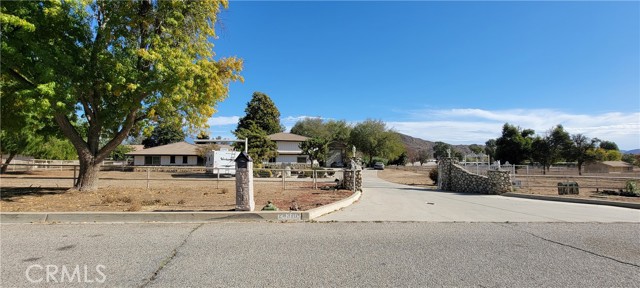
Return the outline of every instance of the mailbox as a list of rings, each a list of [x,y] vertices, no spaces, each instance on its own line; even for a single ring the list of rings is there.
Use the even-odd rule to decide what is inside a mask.
[[[252,160],[251,157],[245,152],[241,152],[235,160],[237,169],[241,169],[244,168],[244,169],[248,168],[248,163],[253,161]]]

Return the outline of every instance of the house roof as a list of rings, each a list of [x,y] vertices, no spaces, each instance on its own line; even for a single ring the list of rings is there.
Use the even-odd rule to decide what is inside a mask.
[[[162,155],[175,155],[190,156],[194,156],[198,155],[196,151],[197,146],[186,142],[178,142],[176,143],[159,146],[149,148],[131,152],[130,152],[125,155],[131,156]]]
[[[267,136],[273,141],[281,141],[298,142],[302,142],[307,140],[310,138],[303,136],[299,135],[290,133],[286,133],[282,132],[283,133],[277,133],[269,135]]]
[[[630,164],[623,161],[602,161],[601,163],[608,166],[613,167],[631,167],[634,166]]]
[[[133,149],[132,151],[138,151],[144,149],[144,145],[125,145]]]

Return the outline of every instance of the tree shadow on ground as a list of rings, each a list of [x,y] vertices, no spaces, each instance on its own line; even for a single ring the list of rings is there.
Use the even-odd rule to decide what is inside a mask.
[[[13,199],[17,197],[28,196],[32,196],[39,197],[49,195],[62,194],[68,191],[70,188],[58,187],[2,187],[0,195],[0,201],[13,202]]]
[[[170,175],[173,178],[197,178],[212,179],[216,179],[218,176],[215,174],[195,173],[175,173]],[[227,174],[221,174],[219,179],[228,179],[232,178],[236,178],[232,176]]]
[[[458,192],[452,191],[438,190],[437,187],[431,188],[419,187],[415,187],[417,188],[394,188],[400,190],[412,191],[433,192],[437,192],[446,194],[450,194],[464,196],[497,196],[494,194],[477,193],[471,192]]]

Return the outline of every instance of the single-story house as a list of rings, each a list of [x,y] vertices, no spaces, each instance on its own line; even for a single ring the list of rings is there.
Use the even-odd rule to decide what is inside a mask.
[[[276,134],[267,135],[272,141],[276,142],[277,147],[278,157],[270,159],[269,163],[303,163],[310,164],[308,155],[304,155],[299,145],[303,142],[310,138],[307,137],[290,133],[276,133]]]
[[[622,173],[633,172],[633,165],[627,163],[622,161],[599,161],[585,164],[584,172],[588,173]]]
[[[134,159],[133,166],[191,166],[204,165],[204,158],[199,157],[196,150],[198,146],[185,142],[178,142],[176,143],[153,147],[127,153],[126,156],[132,156]]]

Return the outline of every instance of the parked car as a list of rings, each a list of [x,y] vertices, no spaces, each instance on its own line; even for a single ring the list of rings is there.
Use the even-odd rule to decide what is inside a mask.
[[[330,167],[333,168],[343,168],[346,166],[342,163],[338,162],[335,162],[331,163]]]
[[[384,163],[380,162],[376,162],[373,167],[376,170],[384,170],[384,165],[385,167]]]

